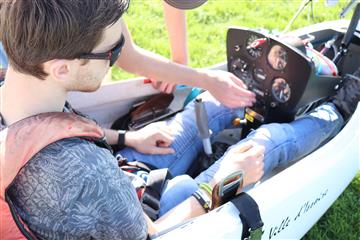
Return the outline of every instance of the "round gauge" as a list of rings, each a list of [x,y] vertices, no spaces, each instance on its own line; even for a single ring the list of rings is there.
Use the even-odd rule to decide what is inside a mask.
[[[255,79],[259,82],[265,81],[267,76],[267,75],[263,69],[261,68],[255,68],[254,71],[254,75]]]
[[[247,39],[246,44],[246,48],[249,55],[255,58],[257,58],[261,56],[262,54],[262,49],[261,45],[263,44],[264,39],[260,38],[255,35],[252,35]]]
[[[239,58],[234,59],[231,63],[231,70],[236,71],[234,70],[239,70],[243,72],[246,71],[247,67],[247,63],[243,60]]]
[[[247,62],[239,58],[235,58],[235,59],[231,61],[230,66],[230,71],[233,73],[242,80],[248,85],[251,81],[251,77],[249,72],[248,70],[248,66]]]
[[[273,69],[278,70],[282,70],[286,67],[288,59],[288,56],[286,50],[282,47],[278,45],[276,45],[272,47],[269,53],[267,58],[269,63]]]
[[[272,93],[274,97],[278,102],[283,103],[287,102],[290,99],[291,95],[291,89],[289,85],[284,78],[278,78],[276,79],[275,79],[273,84],[272,85]]]

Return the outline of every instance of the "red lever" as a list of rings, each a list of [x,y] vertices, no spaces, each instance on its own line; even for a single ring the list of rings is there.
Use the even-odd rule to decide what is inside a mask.
[[[145,84],[151,84],[152,82],[152,80],[150,79],[144,79],[143,82]]]
[[[259,47],[265,43],[266,43],[266,38],[261,38],[259,39],[258,39],[251,43],[249,47],[254,49]]]

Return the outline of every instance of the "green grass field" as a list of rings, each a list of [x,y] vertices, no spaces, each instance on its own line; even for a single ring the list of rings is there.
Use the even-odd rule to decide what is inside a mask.
[[[283,30],[300,5],[302,1],[270,0],[210,0],[207,4],[195,10],[188,11],[187,16],[190,59],[189,64],[194,67],[206,67],[226,60],[225,47],[225,39],[228,26],[244,26],[252,28],[263,28],[278,32]],[[350,185],[334,204],[303,239],[360,239],[360,174],[359,172]],[[163,19],[162,6],[160,0],[132,0],[129,11],[125,17],[127,23],[135,41],[139,46],[167,57],[170,55],[167,36]],[[340,1],[335,7],[325,7],[325,1],[314,1],[313,10],[315,18],[311,18],[309,5],[293,24],[292,29],[323,21],[338,19],[340,10],[346,5],[348,1]],[[112,79],[126,79],[134,76],[114,68],[112,74]]]

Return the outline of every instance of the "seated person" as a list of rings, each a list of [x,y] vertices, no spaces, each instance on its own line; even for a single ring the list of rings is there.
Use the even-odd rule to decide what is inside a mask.
[[[0,160],[1,168],[5,165],[10,169],[23,159],[8,159],[9,153],[4,145],[20,147],[19,152],[28,145],[37,144],[37,139],[45,136],[17,136],[11,141],[7,138],[8,130],[42,114],[72,111],[70,107],[64,107],[68,92],[73,91],[91,92],[98,89],[105,74],[120,54],[123,33],[126,41],[118,63],[128,70],[136,71],[137,67],[141,67],[140,74],[144,75],[155,67],[162,70],[147,76],[162,81],[172,78],[176,84],[189,84],[194,83],[200,86],[202,81],[197,82],[192,80],[180,81],[183,77],[190,79],[204,78],[206,87],[228,106],[248,106],[254,101],[254,96],[239,79],[230,73],[218,71],[197,70],[176,64],[142,51],[132,44],[121,17],[129,5],[127,0],[112,0],[94,1],[36,0],[36,4],[23,0],[2,2],[0,10],[0,19],[7,19],[0,24],[0,36],[9,59],[9,66],[0,93],[1,104],[0,131]],[[20,238],[21,234],[12,219],[8,205],[4,200],[11,202],[23,221],[38,238],[49,239],[146,239],[149,221],[142,210],[135,191],[130,181],[118,167],[118,162],[108,149],[97,146],[94,142],[78,137],[72,137],[53,142],[40,150],[23,166],[13,181],[8,184],[2,174],[0,181],[0,196],[1,218],[0,231],[3,238]],[[261,173],[263,156],[261,148],[250,146],[231,160],[225,162],[218,175],[226,176],[236,170],[242,169],[242,162],[249,162],[249,166]],[[194,209],[184,212],[189,218],[204,213],[201,205],[191,196],[187,201]],[[50,121],[48,126],[50,130],[57,126]],[[17,141],[29,141],[24,145],[16,145]],[[244,181],[252,182],[258,180],[247,177]],[[52,135],[51,131],[43,131],[44,135]],[[42,18],[38,18],[38,12],[42,12]],[[149,59],[149,65],[142,63]],[[137,140],[136,145],[144,145]],[[23,31],[30,28],[33,32]]]
[[[9,56],[10,66],[1,92],[2,106],[1,130],[23,119],[42,113],[63,111],[67,92],[72,91],[93,91],[97,89],[108,68],[108,60],[81,60],[83,52],[90,52],[94,55],[112,48],[119,40],[116,36],[120,35],[123,24],[119,18],[128,5],[126,1],[109,0],[89,3],[85,1],[75,5],[67,1],[62,1],[62,5],[53,5],[50,9],[44,0],[39,0],[37,5],[26,5],[26,1],[7,2],[1,8],[0,17],[9,19],[2,27],[0,32],[17,32],[30,41],[18,41],[10,35],[1,35],[5,48],[17,49],[14,44],[29,50],[25,52],[13,50]],[[99,147],[89,141],[79,138],[70,138],[58,141],[47,146],[34,156],[22,169],[8,190],[9,196],[22,219],[37,236],[48,239],[69,238],[92,238],[109,239],[113,238],[130,239],[144,239],[148,232],[146,221],[150,223],[143,214],[135,192],[129,181],[117,166],[117,161],[108,150]],[[245,184],[257,181],[262,174],[263,168],[263,148],[251,143],[240,149],[230,150],[221,161],[221,166],[216,165],[203,175],[206,182],[212,176],[210,184],[214,185],[220,179],[236,170],[243,169],[247,172],[245,176]],[[41,24],[36,24],[36,29],[43,34],[28,35],[16,26],[31,25],[36,20],[42,20],[34,17],[39,7],[44,13],[60,21],[59,26],[45,27]],[[191,196],[185,201],[193,207],[191,211],[177,208],[186,216],[180,220],[204,213],[201,205]],[[61,24],[64,15],[56,13],[68,12],[75,13],[65,16],[72,16],[74,22],[83,25],[80,29]],[[34,37],[43,43],[40,48],[27,48],[26,42],[32,43]],[[65,38],[59,28],[72,32],[72,38]],[[16,17],[18,12],[22,12],[23,20],[22,24],[12,24],[22,20]],[[178,215],[170,214],[162,219],[177,219]],[[191,72],[190,70],[169,64],[175,69]],[[88,8],[86,19],[82,14],[84,7]],[[219,106],[229,113],[238,111]],[[89,41],[78,42],[77,38],[84,38]],[[45,26],[59,23],[49,21]],[[25,53],[27,58],[18,57]],[[54,46],[50,39],[56,39]],[[130,57],[128,52],[124,51],[125,56]],[[59,11],[46,11],[55,8]],[[215,107],[220,105],[215,100]],[[135,142],[135,147],[142,144]]]
[[[336,135],[355,110],[360,99],[360,68],[353,75],[345,76],[344,85],[328,102],[323,104],[308,114],[301,117],[290,123],[280,124],[276,123],[266,124],[253,131],[244,139],[229,148],[222,158],[193,180],[188,177],[177,180],[177,184],[164,190],[160,203],[160,216],[190,196],[197,190],[200,183],[210,183],[218,178],[216,173],[222,166],[224,160],[233,159],[241,146],[249,143],[255,146],[261,146],[265,149],[264,168],[260,177],[267,174],[273,169],[278,166],[300,158],[310,153],[318,147]],[[192,101],[185,109],[183,113],[177,114],[174,118],[167,121],[166,126],[173,130],[173,141],[170,146],[176,154],[162,155],[149,155],[141,153],[132,148],[126,148],[120,151],[121,155],[130,161],[137,160],[158,168],[169,168],[173,175],[183,174],[189,169],[202,149],[202,141],[198,136],[197,127],[195,123],[194,104]],[[231,127],[231,122],[242,109],[230,109],[224,106],[207,93],[202,94],[209,120],[209,127],[215,135],[225,128]],[[248,162],[244,162],[242,166],[246,176],[250,174],[250,178],[259,179],[258,172],[254,174],[247,166]]]

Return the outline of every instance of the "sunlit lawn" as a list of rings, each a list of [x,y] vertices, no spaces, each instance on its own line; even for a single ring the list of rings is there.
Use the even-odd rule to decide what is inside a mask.
[[[284,1],[255,0],[251,1],[229,0],[210,0],[207,4],[195,10],[187,11],[190,60],[190,65],[194,67],[206,67],[226,60],[225,49],[225,42],[227,26],[244,26],[254,28],[263,28],[278,32],[283,30],[300,5],[302,1]],[[305,237],[305,239],[360,239],[360,174],[358,174],[346,190],[335,203]],[[169,51],[168,40],[163,20],[161,0],[132,0],[129,11],[125,18],[131,32],[136,43],[142,47],[160,54],[169,58]],[[346,5],[348,1],[340,1],[335,7],[326,7],[324,1],[314,1],[314,16],[312,20],[309,5],[294,23],[293,28],[298,28],[312,23],[338,19],[340,10]],[[134,76],[113,68],[112,79],[124,79]]]

